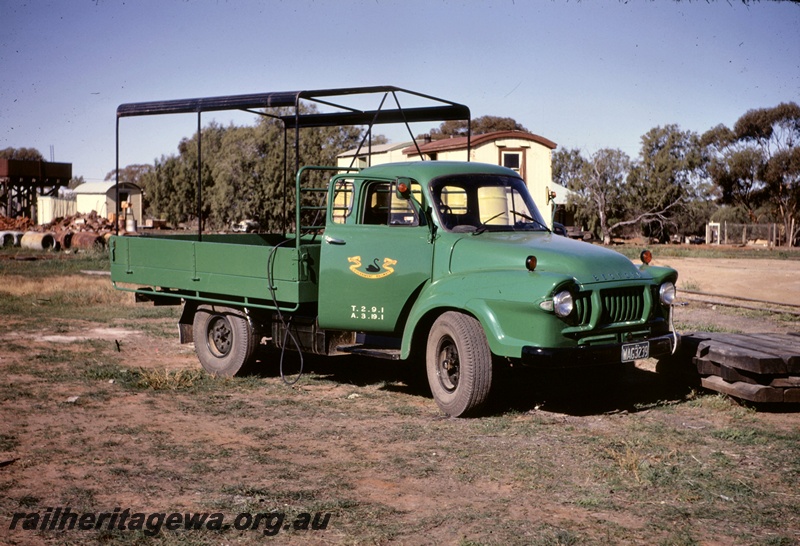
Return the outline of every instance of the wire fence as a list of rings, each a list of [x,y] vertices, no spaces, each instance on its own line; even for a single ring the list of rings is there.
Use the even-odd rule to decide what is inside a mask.
[[[779,246],[785,237],[782,227],[775,223],[757,224],[737,224],[725,222],[721,223],[708,223],[706,230],[706,244],[734,244],[764,246]]]

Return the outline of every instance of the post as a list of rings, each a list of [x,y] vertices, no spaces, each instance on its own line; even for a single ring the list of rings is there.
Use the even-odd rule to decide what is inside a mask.
[[[198,110],[197,125],[197,133],[198,137],[197,148],[197,207],[198,233],[198,242],[202,242],[202,157],[201,153],[202,149],[201,144],[201,112]]]
[[[119,213],[120,209],[119,196],[119,129],[120,120],[118,115],[116,118],[116,133],[115,156],[116,157],[115,164],[115,207],[114,222],[115,226],[114,231],[115,235],[119,236]]]

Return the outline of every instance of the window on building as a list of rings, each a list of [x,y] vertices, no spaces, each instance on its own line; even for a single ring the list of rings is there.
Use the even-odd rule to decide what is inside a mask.
[[[521,152],[516,151],[512,152],[508,152],[504,151],[501,158],[502,160],[502,166],[512,169],[516,172],[521,174],[522,164],[522,156]]]

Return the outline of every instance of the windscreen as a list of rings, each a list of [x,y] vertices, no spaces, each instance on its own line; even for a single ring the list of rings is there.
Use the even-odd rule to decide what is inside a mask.
[[[432,182],[430,188],[440,223],[447,231],[460,232],[509,231],[549,231],[534,203],[523,180],[512,176],[481,174],[463,174],[438,178]]]

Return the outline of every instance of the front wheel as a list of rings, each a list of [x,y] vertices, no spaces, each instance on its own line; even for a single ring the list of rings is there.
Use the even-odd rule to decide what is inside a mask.
[[[253,354],[256,344],[256,336],[247,318],[238,310],[226,307],[213,305],[203,305],[198,308],[195,314],[193,324],[193,335],[196,353],[201,364],[206,371],[214,375],[226,377],[234,376],[250,359]]]
[[[426,365],[429,384],[434,398],[441,410],[448,415],[458,417],[469,413],[477,409],[485,402],[490,390],[492,379],[492,357],[484,331],[479,321],[472,317],[458,312],[446,312],[435,321],[428,337],[426,353]]]

